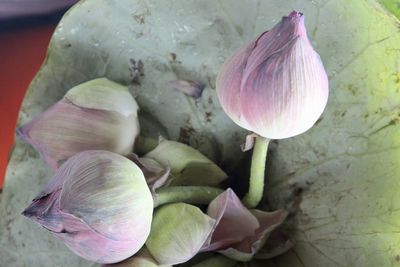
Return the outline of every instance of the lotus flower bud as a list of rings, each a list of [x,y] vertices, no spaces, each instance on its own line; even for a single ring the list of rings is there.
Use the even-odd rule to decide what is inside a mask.
[[[33,201],[23,214],[47,229],[60,239],[74,252],[85,259],[101,263],[113,263],[121,261],[135,254],[145,242],[150,232],[153,208],[153,202],[151,193],[147,185],[142,171],[130,160],[117,154],[106,151],[93,151],[79,152],[67,160],[57,171],[46,187]]]
[[[221,105],[229,117],[238,125],[268,139],[279,139],[291,137],[302,133],[311,128],[320,116],[326,106],[328,95],[328,79],[319,55],[315,52],[307,37],[303,14],[293,11],[270,30],[263,33],[258,37],[238,50],[232,57],[227,60],[217,78],[217,92]]]
[[[98,149],[111,151],[119,154],[126,155],[132,152],[135,139],[139,132],[139,126],[137,116],[138,105],[126,87],[110,81],[104,78],[100,78],[79,85],[69,90],[62,99],[30,122],[17,130],[18,135],[33,146],[44,158],[54,170],[66,159],[80,151]]]
[[[188,186],[189,185],[215,186],[219,184],[227,178],[227,174],[213,162],[194,148],[178,142],[166,140],[162,140],[158,146],[143,157],[146,158],[150,158],[155,160],[165,166],[171,168],[171,173],[174,178],[171,182],[171,185],[175,186],[182,185]]]

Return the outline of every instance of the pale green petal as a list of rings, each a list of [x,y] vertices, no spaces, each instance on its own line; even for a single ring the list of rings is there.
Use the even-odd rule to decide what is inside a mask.
[[[214,227],[215,220],[206,215],[198,208],[189,204],[179,203],[162,206],[156,211],[154,215],[150,234],[146,242],[146,246],[155,259],[162,264],[170,264],[172,265],[186,262],[198,253],[198,252],[206,241]]]
[[[162,140],[158,146],[143,157],[147,158],[151,158],[157,161],[163,165],[171,168],[171,172],[174,178],[170,185],[217,185],[227,178],[227,176],[225,172],[209,159],[197,150],[185,144],[174,141]]]
[[[179,173],[183,171],[188,164],[193,162],[200,163],[208,163],[212,162],[198,151],[187,145],[174,141],[166,140],[162,140],[156,148],[145,155],[145,157],[152,158],[162,164],[166,166],[170,166],[171,170],[175,173]]]
[[[182,172],[174,174],[174,178],[171,183],[171,186],[176,186],[180,185],[185,186],[195,185],[204,186],[216,186],[220,184],[224,180],[228,177],[215,163],[211,162],[189,162],[186,166]]]
[[[101,267],[173,267],[170,265],[159,265],[156,261],[151,255],[145,247],[136,254],[130,258],[126,260],[119,263],[108,265],[104,265]]]
[[[127,117],[133,114],[133,115],[137,116],[138,106],[135,100],[129,91],[127,87],[111,81],[105,78],[98,78],[78,85],[72,88],[66,93],[65,98],[67,99],[76,105],[82,107],[96,109],[119,112],[121,114]]]

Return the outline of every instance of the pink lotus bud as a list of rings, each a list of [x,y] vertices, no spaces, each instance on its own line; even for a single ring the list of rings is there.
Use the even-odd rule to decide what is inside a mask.
[[[326,105],[328,97],[328,79],[319,55],[315,52],[307,37],[303,14],[293,11],[270,30],[263,33],[257,38],[241,48],[230,58],[226,61],[217,78],[217,93],[221,104],[224,110],[233,121],[242,127],[270,139],[280,139],[294,136],[303,133],[313,126],[322,113]]]
[[[74,252],[85,259],[101,263],[113,263],[121,261],[133,255],[143,246],[150,232],[153,208],[153,199],[142,172],[132,161],[117,154],[106,151],[97,151],[93,150],[78,153],[70,158],[59,168],[42,193],[37,196],[23,214],[47,229],[60,239]]]
[[[54,170],[66,159],[80,151],[98,149],[111,151],[125,156],[132,152],[135,139],[139,132],[139,126],[137,116],[138,105],[126,87],[103,78],[84,83],[70,89],[62,99],[30,122],[17,130],[18,135],[32,145],[44,158]]]

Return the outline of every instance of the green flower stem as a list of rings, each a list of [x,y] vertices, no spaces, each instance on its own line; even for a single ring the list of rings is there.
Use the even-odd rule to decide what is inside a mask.
[[[166,187],[160,188],[156,190],[156,194],[154,198],[154,208],[165,204],[179,202],[183,202],[191,204],[208,204],[216,197],[224,191],[218,188],[205,186],[172,186],[170,187]]]
[[[246,194],[242,200],[245,205],[249,208],[253,208],[257,206],[261,200],[263,195],[264,188],[265,170],[266,159],[267,155],[268,147],[270,140],[262,137],[256,137],[255,145],[253,150],[252,159],[250,172],[249,187],[248,193]]]

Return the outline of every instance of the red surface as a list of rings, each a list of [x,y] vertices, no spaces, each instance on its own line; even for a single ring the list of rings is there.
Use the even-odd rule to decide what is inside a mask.
[[[0,137],[0,189],[4,181],[5,172],[10,152],[14,142],[14,131],[19,109],[27,88],[38,70],[45,57],[48,44],[52,33],[55,27],[54,25],[45,25],[15,31],[7,33],[0,33],[0,120],[1,124]]]

